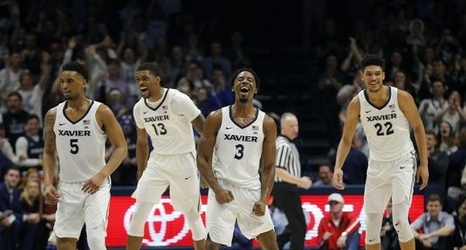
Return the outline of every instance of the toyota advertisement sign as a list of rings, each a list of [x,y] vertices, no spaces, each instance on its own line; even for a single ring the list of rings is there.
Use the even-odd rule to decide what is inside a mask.
[[[169,196],[163,196],[160,202],[154,206],[150,214],[147,219],[143,242],[143,246],[161,246],[188,247],[192,246],[191,234],[186,220],[181,212],[175,211],[171,205]],[[126,243],[126,231],[128,230],[130,221],[133,215],[135,200],[129,196],[121,195],[114,195],[111,199],[110,209],[106,242],[108,247],[124,247]],[[301,196],[307,220],[306,246],[312,247],[318,245],[317,239],[318,225],[322,218],[328,213],[329,209],[327,202],[327,194],[306,194]],[[345,200],[344,211],[352,213],[359,217],[361,224],[360,233],[364,236],[365,231],[365,215],[362,207],[363,203],[363,194],[349,194],[344,196]],[[419,194],[415,194],[409,216],[410,220],[413,221],[424,211],[424,196]],[[202,218],[205,221],[207,195],[202,195]],[[361,238],[361,244],[363,243],[364,237]],[[257,245],[257,241],[253,244]]]

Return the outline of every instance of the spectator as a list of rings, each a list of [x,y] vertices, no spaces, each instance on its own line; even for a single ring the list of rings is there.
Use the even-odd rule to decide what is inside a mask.
[[[438,111],[434,117],[435,124],[440,124],[441,121],[448,121],[452,125],[453,133],[457,133],[459,131],[460,125],[466,121],[466,114],[463,110],[462,102],[461,100],[461,96],[458,91],[454,90],[450,94],[448,98],[448,105],[444,108]]]
[[[37,168],[42,169],[42,165],[41,160],[44,147],[44,141],[42,132],[40,128],[40,122],[39,117],[35,115],[30,115],[26,122],[24,135],[19,137],[16,141],[15,148],[16,154],[22,162],[27,159],[31,165],[35,160]]]
[[[324,186],[328,187],[332,186],[332,184],[333,170],[331,166],[327,164],[324,164],[319,166],[318,175],[318,180],[313,183],[313,186],[316,187],[324,187]]]
[[[199,36],[196,32],[191,32],[188,36],[187,42],[183,47],[186,52],[185,59],[188,62],[195,61],[200,62],[202,59],[204,55],[204,46],[202,42],[200,41]]]
[[[22,58],[20,52],[16,50],[11,50],[8,56],[5,60],[6,65],[4,69],[0,70],[0,112],[3,112],[5,109],[5,103],[7,98],[10,93],[19,90],[19,78],[21,74],[28,70],[21,68]]]
[[[23,109],[22,108],[22,99],[21,95],[17,92],[13,92],[8,94],[7,101],[7,109],[2,115],[2,119],[6,129],[6,135],[11,145],[15,145],[17,138],[24,134],[25,130],[25,126],[28,118],[30,114]]]
[[[400,70],[398,70],[394,75],[393,80],[391,85],[399,89],[405,90],[406,91],[412,95],[417,105],[419,102],[417,95],[417,91],[420,87],[418,85],[411,81],[410,77],[404,71]]]
[[[24,167],[32,167],[37,166],[38,162],[37,159],[30,160],[30,159],[21,158],[16,155],[13,150],[13,148],[9,141],[6,137],[6,130],[3,124],[0,123],[0,167],[3,171],[15,165],[17,166]]]
[[[339,71],[337,58],[335,54],[330,54],[322,61],[323,65],[322,72],[318,77],[318,87],[321,94],[320,96],[322,101],[327,103],[323,106],[324,110],[322,112],[325,120],[328,127],[328,141],[332,149],[335,149],[337,145],[340,132],[340,125],[338,119],[339,110],[339,106],[337,102],[335,97],[337,94],[343,83],[343,75]]]
[[[435,117],[437,113],[444,109],[448,108],[448,101],[444,98],[445,92],[445,87],[443,82],[439,80],[435,80],[432,84],[432,92],[433,98],[428,98],[422,99],[419,105],[419,111],[426,130],[431,130],[438,131],[438,125],[435,121]]]
[[[124,82],[120,77],[120,62],[115,59],[110,59],[107,63],[107,73],[105,77],[99,82],[94,90],[94,98],[98,101],[102,102],[107,103],[106,97],[112,89],[118,89],[122,93],[129,94],[129,88],[128,83]]]
[[[208,87],[203,87],[199,88],[196,92],[195,101],[197,107],[201,110],[202,114],[206,117],[209,113],[222,107],[222,106],[216,95],[212,95],[212,92],[208,90],[213,88],[212,87],[212,86]]]
[[[445,92],[448,96],[452,90],[457,90],[457,84],[450,75],[448,75],[446,68],[446,64],[444,60],[438,57],[433,60],[432,65],[432,77],[435,79],[441,80],[444,84],[445,88]],[[441,56],[439,55],[437,54],[437,56]]]
[[[217,68],[221,69],[224,72],[226,80],[230,78],[232,73],[232,69],[231,62],[222,55],[222,45],[219,41],[215,41],[211,43],[210,48],[210,55],[201,60],[203,70],[206,78],[211,81],[212,79],[213,69]]]
[[[328,250],[337,250],[343,248],[349,250],[359,250],[359,231],[360,224],[357,216],[343,212],[344,200],[341,194],[333,193],[328,198],[328,203],[330,207],[330,214],[325,215],[323,219],[320,222],[318,229],[318,235],[317,239],[320,248]]]
[[[186,85],[190,87],[191,91],[194,91],[202,87],[206,87],[211,86],[211,85],[210,81],[205,78],[202,67],[200,63],[196,61],[192,61],[187,64],[187,67],[184,76],[178,81],[177,86],[177,87],[181,86]]]
[[[445,175],[448,168],[449,160],[447,153],[443,152],[444,151],[439,150],[436,133],[432,130],[425,130],[426,136],[428,158],[429,174],[429,187],[432,185],[437,186],[438,190],[442,196],[445,189]]]
[[[449,162],[448,167],[445,178],[447,183],[446,182],[447,187],[448,197],[452,198],[454,201],[458,202],[460,195],[465,194],[466,190],[462,189],[461,180],[462,172],[465,166],[466,162],[466,129],[462,129],[458,134],[456,138],[456,141],[458,149],[453,153],[449,154]]]
[[[453,250],[461,250],[465,249],[466,245],[466,238],[465,234],[466,230],[466,199],[463,198],[461,203],[458,207],[457,211],[455,211],[454,216],[455,225],[455,229],[452,235],[452,244]]]
[[[4,250],[16,250],[18,245],[20,242],[20,231],[24,221],[30,223],[39,221],[40,218],[38,214],[25,214],[20,202],[20,193],[18,186],[21,176],[18,168],[13,167],[7,170],[4,176],[4,182],[0,184],[0,211],[4,213],[9,210],[13,213],[11,215],[1,221],[1,226],[3,229],[0,234],[2,244],[1,249]]]
[[[21,249],[26,250],[40,250],[45,249],[47,243],[48,235],[44,226],[41,222],[41,215],[43,211],[43,203],[41,190],[39,180],[27,180],[24,188],[21,192],[20,201],[25,213],[31,216],[34,215],[38,219],[24,224],[22,230]]]
[[[451,249],[450,235],[454,232],[455,228],[454,219],[452,215],[442,211],[443,204],[439,195],[433,194],[428,197],[426,208],[428,210],[419,216],[411,225],[416,241],[416,249],[422,250],[423,249],[427,249],[440,250]]]
[[[439,146],[439,150],[445,152],[449,155],[457,150],[457,147],[455,143],[455,134],[451,125],[448,121],[442,121],[439,126],[438,140]]]
[[[48,84],[52,68],[50,62],[50,55],[46,52],[42,52],[42,59],[40,67],[41,71],[41,75],[36,84],[34,84],[33,79],[31,73],[25,72],[20,75],[18,92],[22,97],[22,106],[25,111],[29,113],[37,115],[42,123],[42,114],[41,110],[42,106],[42,97],[47,84]]]
[[[171,51],[170,57],[169,59],[170,69],[168,73],[170,77],[175,83],[178,82],[181,77],[182,77],[184,68],[186,63],[184,55],[182,48],[178,46],[174,46]]]
[[[23,176],[19,186],[17,187],[21,190],[19,191],[23,191],[25,189],[26,185],[29,181],[35,181],[40,182],[41,178],[38,170],[34,168],[29,168],[28,170],[23,173]],[[41,189],[42,191],[42,186]]]
[[[234,98],[234,97],[231,90],[231,86],[227,83],[227,79],[223,71],[219,69],[214,69],[212,75],[212,80],[213,88],[211,92],[213,96],[214,94],[218,99],[222,107],[225,106],[233,104]]]
[[[349,84],[352,80],[353,82],[354,77],[358,76],[361,63],[363,56],[362,50],[358,47],[356,40],[352,37],[349,37],[350,44],[350,48],[348,53],[346,57],[343,61],[341,65],[341,70],[343,73],[345,78],[344,82]]]

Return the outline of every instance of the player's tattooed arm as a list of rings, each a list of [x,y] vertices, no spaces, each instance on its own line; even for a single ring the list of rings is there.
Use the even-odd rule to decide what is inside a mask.
[[[44,140],[43,165],[45,175],[44,176],[44,180],[45,184],[52,184],[53,176],[55,168],[56,141],[56,136],[53,129],[56,117],[56,107],[48,111],[45,116],[44,121],[44,129],[45,135]]]

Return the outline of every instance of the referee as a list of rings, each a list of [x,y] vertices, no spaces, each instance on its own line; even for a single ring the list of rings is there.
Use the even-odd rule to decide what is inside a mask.
[[[282,234],[277,236],[277,240],[280,250],[289,240],[291,244],[289,249],[297,250],[304,249],[304,244],[306,229],[306,224],[299,192],[297,187],[308,189],[312,186],[312,182],[309,177],[301,177],[301,167],[299,153],[296,146],[293,141],[298,135],[299,127],[297,117],[291,113],[285,113],[280,117],[281,133],[277,138],[276,143],[276,176],[274,186],[272,193],[274,197],[274,205],[284,212],[288,221],[288,225]]]

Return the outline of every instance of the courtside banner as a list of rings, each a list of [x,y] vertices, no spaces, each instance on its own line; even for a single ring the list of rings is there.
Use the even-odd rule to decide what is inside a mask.
[[[169,196],[163,196],[160,203],[155,205],[147,220],[143,242],[143,246],[176,247],[192,247],[192,243],[191,234],[186,220],[181,212],[175,211],[171,205]],[[126,243],[126,230],[127,230],[134,211],[134,204],[135,200],[126,195],[112,195],[111,200],[107,232],[106,245],[109,247],[124,247]],[[329,212],[329,206],[327,203],[328,194],[303,194],[302,199],[307,222],[306,246],[313,247],[318,246],[317,237],[318,227],[320,220]],[[344,211],[352,213],[359,217],[361,224],[360,232],[361,234],[361,245],[363,244],[366,225],[364,212],[362,208],[363,202],[363,196],[361,191],[361,194],[343,194],[345,201]],[[410,221],[414,221],[424,210],[424,195],[415,193],[409,215]],[[207,195],[202,195],[202,217],[205,222],[205,216]],[[258,246],[257,241],[253,245]]]

